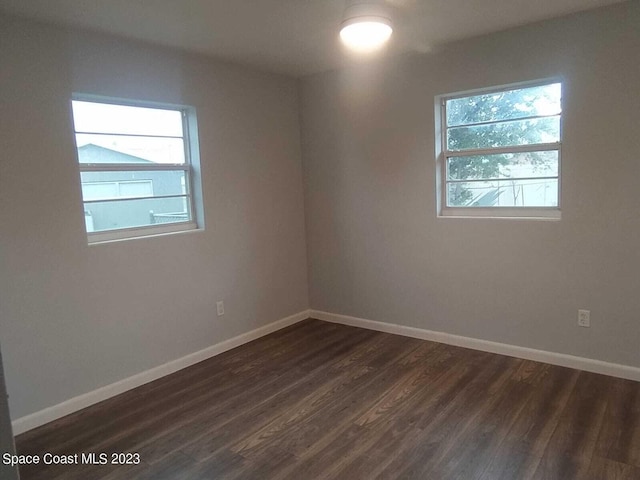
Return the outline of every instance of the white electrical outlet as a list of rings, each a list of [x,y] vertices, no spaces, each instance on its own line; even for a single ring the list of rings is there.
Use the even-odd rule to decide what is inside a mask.
[[[590,311],[588,310],[578,310],[578,325],[581,327],[590,327]]]
[[[224,305],[223,301],[219,301],[216,303],[217,309],[217,315],[220,316],[224,315]]]

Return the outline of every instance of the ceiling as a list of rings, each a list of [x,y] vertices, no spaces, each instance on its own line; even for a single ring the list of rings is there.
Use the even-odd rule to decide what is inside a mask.
[[[0,10],[54,23],[81,27],[202,53],[266,70],[298,76],[341,67],[359,59],[339,44],[338,29],[346,0],[53,0],[0,0]],[[372,0],[388,4],[392,10],[395,28],[393,37],[386,51],[375,55],[391,55],[414,51],[425,52],[438,45],[566,14],[619,2],[622,0]]]

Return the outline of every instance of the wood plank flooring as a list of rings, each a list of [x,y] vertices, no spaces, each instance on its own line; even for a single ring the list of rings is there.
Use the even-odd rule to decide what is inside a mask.
[[[245,479],[356,479],[565,480],[640,480],[640,383],[430,342],[312,320],[307,320],[17,437],[18,454],[138,453],[142,462],[137,465],[98,465],[28,466],[21,469],[22,480]]]

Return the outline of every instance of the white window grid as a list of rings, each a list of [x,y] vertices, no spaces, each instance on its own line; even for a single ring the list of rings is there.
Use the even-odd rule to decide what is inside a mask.
[[[491,88],[479,89],[453,94],[438,96],[440,117],[437,122],[440,126],[438,165],[438,209],[440,217],[470,217],[559,219],[561,208],[561,153],[563,125],[563,114],[562,109],[559,115],[560,128],[559,141],[555,142],[459,150],[448,150],[447,134],[449,129],[447,122],[447,101],[467,97],[559,83],[563,83],[558,79],[548,79],[546,80],[506,85]],[[500,178],[474,179],[449,179],[448,166],[450,158],[500,154],[537,152],[556,151],[558,155],[558,176],[518,177],[512,179],[517,180],[557,180],[558,190],[557,194],[558,202],[557,206],[549,207],[531,207],[523,206],[511,207],[501,206],[479,207],[447,206],[448,185],[454,183],[478,183],[505,180]],[[493,121],[479,122],[464,126],[492,125],[514,121],[532,120],[559,116],[553,113],[552,115],[536,115]]]
[[[104,163],[82,163],[78,161],[80,172],[111,172],[172,171],[180,170],[184,172],[185,183],[182,194],[140,196],[128,197],[133,200],[182,198],[188,209],[189,219],[185,221],[179,221],[161,224],[117,229],[94,232],[87,232],[88,243],[93,244],[119,240],[123,240],[183,231],[196,230],[198,226],[195,220],[195,205],[193,191],[193,180],[191,156],[190,125],[188,114],[188,108],[162,104],[100,97],[101,96],[74,94],[72,100],[136,107],[180,111],[182,120],[182,136],[158,135],[144,134],[147,138],[182,139],[184,147],[184,163],[162,163],[154,164],[120,163],[116,164]],[[120,134],[74,130],[74,139],[77,134],[86,134],[111,136],[134,137],[139,135],[127,134]],[[83,200],[84,207],[93,203],[121,202],[128,199],[124,197],[105,199]]]

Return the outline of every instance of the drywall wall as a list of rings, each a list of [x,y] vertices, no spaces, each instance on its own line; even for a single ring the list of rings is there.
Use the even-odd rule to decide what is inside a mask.
[[[4,371],[1,351],[0,354],[0,454],[4,455],[8,454],[15,455],[15,447],[9,411],[8,402],[4,377]],[[0,477],[6,480],[14,480],[18,479],[17,467],[9,465],[7,466],[4,461],[0,463]]]
[[[311,308],[317,310],[640,367],[640,190],[637,183],[640,176],[640,61],[640,2],[634,1],[453,44],[439,50],[307,77],[301,80],[302,145]],[[564,79],[564,137],[562,163],[562,220],[437,219],[436,206],[434,97],[442,94],[558,76]],[[591,309],[591,329],[577,328],[577,309]]]
[[[286,77],[253,71],[202,57],[96,34],[60,29],[0,15],[0,328],[12,417],[16,419],[183,356],[308,308],[308,296],[296,81]],[[78,92],[194,106],[197,111],[206,227],[204,231],[91,246],[87,246],[70,107],[71,92]],[[225,316],[217,319],[215,300],[225,300]]]

